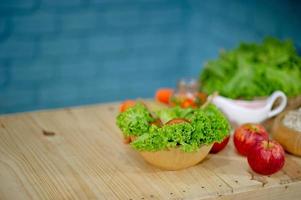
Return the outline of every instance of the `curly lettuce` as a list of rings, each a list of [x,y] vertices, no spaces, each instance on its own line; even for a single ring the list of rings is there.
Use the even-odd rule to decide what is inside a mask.
[[[209,104],[206,108],[202,109],[196,109],[194,113],[188,120],[190,120],[192,125],[195,129],[195,130],[192,134],[192,141],[197,142],[200,144],[210,144],[216,142],[221,142],[225,137],[229,135],[230,129],[231,128],[229,123],[227,119],[222,113],[215,105],[211,104]]]
[[[225,117],[214,104],[209,104],[205,109],[191,109],[193,108],[185,109],[176,107],[160,110],[157,114],[162,121],[168,121],[175,118],[182,118],[187,120],[187,122],[162,126],[161,128],[154,125],[149,125],[152,119],[148,119],[150,113],[142,107],[137,105],[123,113],[120,114],[117,118],[117,123],[122,131],[128,131],[124,134],[139,136],[136,140],[131,143],[131,146],[138,151],[156,151],[178,147],[185,152],[192,152],[198,150],[202,144],[203,145],[211,144],[215,142],[221,142],[225,137],[229,135],[230,127],[228,120]],[[139,112],[140,114],[138,119],[132,112]],[[137,120],[140,120],[138,124]],[[131,118],[132,116],[136,117]]]
[[[193,126],[189,123],[185,122],[186,123],[175,124],[171,125],[167,125],[160,128],[153,126],[151,128],[149,133],[146,133],[130,144],[137,150],[142,151],[157,151],[169,148],[173,148],[180,145],[181,148],[184,145],[189,145],[191,138],[191,134],[194,130]]]
[[[160,110],[156,112],[156,115],[161,119],[162,123],[165,123],[173,119],[178,118],[186,118],[193,114],[194,109],[190,108],[185,108],[185,109],[178,106],[175,107],[169,108],[168,108]]]
[[[200,80],[202,84],[202,91],[209,93],[212,93],[217,90],[221,95],[232,98],[252,99],[255,97],[268,96],[276,90],[281,90],[287,94],[290,98],[301,94],[301,59],[290,40],[281,41],[275,38],[268,37],[261,43],[242,43],[236,48],[232,50],[222,52],[217,59],[209,61],[201,72],[200,75]]]
[[[152,116],[151,114],[145,106],[141,103],[137,103],[136,105],[132,107],[127,109],[126,111],[121,113],[117,116],[117,120],[116,123],[117,125],[122,131],[125,136],[139,136],[143,134],[148,132],[150,127],[150,123],[154,121],[155,120]]]

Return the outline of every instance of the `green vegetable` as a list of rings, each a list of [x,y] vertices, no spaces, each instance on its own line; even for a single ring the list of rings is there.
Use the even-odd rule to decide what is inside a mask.
[[[194,110],[191,108],[187,108],[185,109],[178,106],[175,107],[169,108],[168,108],[160,110],[156,112],[156,115],[161,119],[162,123],[165,123],[173,119],[178,118],[186,118],[193,113]]]
[[[154,119],[151,115],[151,114],[143,104],[139,103],[136,104],[136,105],[119,114],[117,117],[117,125],[122,131],[125,136],[131,136],[129,135],[135,136],[139,136],[143,134],[148,132],[150,125],[150,123],[154,121]]]
[[[177,107],[160,110],[157,114],[162,120],[162,116],[166,122],[174,118],[183,118],[189,121],[177,124],[165,125],[162,127],[158,127],[154,125],[148,125],[151,120],[146,120],[150,114],[143,105],[137,105],[121,114],[117,117],[117,124],[126,135],[132,135],[139,136],[136,140],[131,143],[132,147],[139,151],[156,151],[178,147],[185,152],[192,152],[198,150],[201,145],[222,141],[229,133],[230,127],[229,123],[222,113],[213,105],[209,104],[205,109],[184,109]],[[139,120],[143,119],[144,122],[142,126],[137,122],[137,117],[131,117],[136,115],[133,113],[138,112],[143,114],[144,117],[139,117]],[[143,127],[143,130],[140,129]]]
[[[181,123],[179,124],[168,125],[161,127],[163,128],[158,128],[154,126],[150,130],[150,132],[143,135],[133,142],[130,144],[136,149],[142,151],[157,151],[162,150],[168,148],[173,148],[177,146],[178,145],[189,145],[189,143],[191,139],[191,133],[193,133],[194,129],[192,125],[188,123]]]
[[[267,96],[276,90],[281,90],[291,97],[301,94],[301,59],[298,55],[291,41],[280,41],[274,38],[266,38],[262,44],[250,43],[243,43],[238,47],[231,51],[222,52],[217,60],[209,61],[201,73],[200,78],[202,85],[202,89],[204,92],[211,93],[217,91],[222,95],[227,97],[234,98],[253,99],[251,98],[262,96]]]
[[[210,137],[206,137],[204,141],[203,142],[207,144],[209,144],[213,142],[222,142],[225,137],[226,136],[227,136],[230,129],[230,125],[227,119],[226,118],[218,108],[212,104],[209,104],[204,110],[204,111],[210,122],[211,128],[211,132],[207,132]]]

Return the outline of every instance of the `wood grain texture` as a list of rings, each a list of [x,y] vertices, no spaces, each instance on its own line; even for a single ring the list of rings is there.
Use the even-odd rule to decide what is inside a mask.
[[[249,168],[246,159],[235,152],[232,142],[223,151],[216,155],[210,155],[201,163],[191,168],[179,171],[166,171],[155,168],[144,161],[141,156],[127,145],[123,144],[120,130],[115,126],[115,118],[118,112],[118,103],[68,109],[54,110],[2,116],[0,118],[0,199],[130,199],[255,199],[300,199],[301,193],[301,158],[287,154],[285,167],[279,172],[271,176],[261,176],[252,172]]]

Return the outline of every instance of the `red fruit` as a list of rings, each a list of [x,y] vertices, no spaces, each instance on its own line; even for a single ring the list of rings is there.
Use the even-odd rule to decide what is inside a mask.
[[[158,101],[162,103],[169,104],[170,99],[173,93],[173,90],[169,88],[160,88],[162,89],[158,89],[155,95],[155,99]]]
[[[260,174],[267,175],[269,175],[275,173],[280,170],[284,166],[285,160],[285,153],[281,145],[277,142],[273,140],[262,140],[253,146],[249,151],[247,159],[250,166],[254,171]]]
[[[167,122],[166,121],[166,125],[170,125],[182,123],[189,123],[189,121],[183,118],[177,118],[170,120]]]
[[[124,144],[128,144],[132,142],[136,139],[136,136],[124,136],[123,141]]]
[[[124,137],[123,140],[124,145],[125,144],[129,144],[131,142],[131,138],[129,137]]]
[[[123,112],[129,108],[134,106],[136,103],[134,100],[127,100],[123,102],[122,102],[119,109],[121,111],[119,112]]]
[[[244,124],[236,129],[234,133],[234,137],[233,138],[234,144],[238,152],[242,155],[247,156],[249,149],[256,143],[265,139],[266,140],[268,140],[269,136],[267,132],[263,126],[258,124]]]
[[[181,107],[183,108],[187,108],[190,107],[195,108],[196,106],[196,104],[193,99],[187,98],[181,103]]]
[[[228,144],[230,136],[227,136],[221,143],[215,142],[213,146],[210,151],[210,153],[217,153],[223,149],[224,149],[227,144]]]

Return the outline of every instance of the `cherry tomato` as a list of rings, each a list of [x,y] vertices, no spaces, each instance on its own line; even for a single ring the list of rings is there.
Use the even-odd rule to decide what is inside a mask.
[[[181,103],[181,107],[184,108],[193,107],[193,108],[197,107],[196,102],[195,104],[194,100],[187,98]]]
[[[170,99],[173,93],[173,89],[167,88],[160,88],[162,89],[158,89],[155,95],[155,99],[160,102],[162,103],[169,104]]]
[[[166,125],[171,125],[176,124],[183,123],[187,122],[186,123],[188,122],[189,124],[189,121],[183,118],[176,118],[174,119],[173,119],[167,122]]]
[[[136,103],[134,100],[127,100],[123,102],[122,102],[119,109],[121,111],[119,112],[124,112],[125,111],[129,108],[134,106]]]

